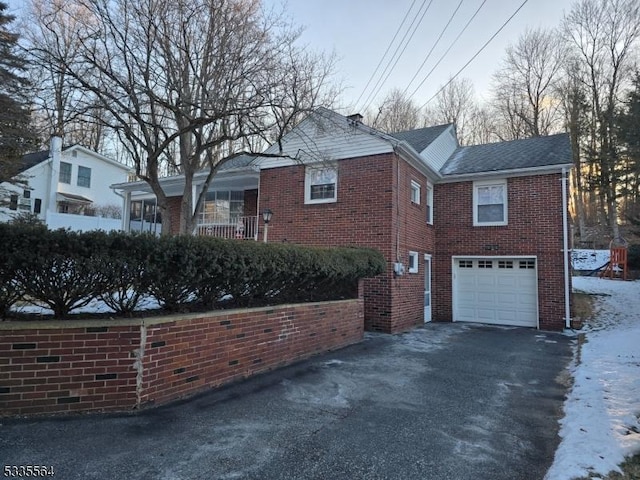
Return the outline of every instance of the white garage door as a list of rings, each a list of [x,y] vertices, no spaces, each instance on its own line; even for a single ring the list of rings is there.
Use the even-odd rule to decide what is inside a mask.
[[[453,320],[503,325],[538,327],[537,273],[535,258],[487,258],[454,258],[453,299]]]

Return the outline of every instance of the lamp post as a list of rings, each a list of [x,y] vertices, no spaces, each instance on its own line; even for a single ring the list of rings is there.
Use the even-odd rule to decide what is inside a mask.
[[[273,213],[269,208],[266,208],[262,213],[263,220],[265,225],[264,229],[263,242],[267,244],[268,231],[268,227],[272,217]]]

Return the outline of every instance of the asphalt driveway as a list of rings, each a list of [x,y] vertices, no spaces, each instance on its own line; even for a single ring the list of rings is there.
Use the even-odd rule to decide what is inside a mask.
[[[367,334],[364,342],[191,400],[133,415],[90,415],[50,419],[0,420],[0,469],[7,465],[52,465],[55,479],[144,479],[183,480],[201,479],[454,479],[529,480],[542,479],[551,462],[558,443],[558,421],[566,388],[562,383],[563,371],[569,361],[571,338],[522,328],[499,328],[467,324],[430,324],[423,328],[398,336]]]

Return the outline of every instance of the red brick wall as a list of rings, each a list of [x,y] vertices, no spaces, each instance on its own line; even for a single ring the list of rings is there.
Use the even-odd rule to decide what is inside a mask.
[[[394,278],[393,267],[397,252],[400,260],[406,264],[409,250],[417,251],[422,255],[433,250],[433,227],[426,225],[426,178],[394,154],[384,154],[338,161],[337,202],[322,204],[305,204],[305,167],[301,165],[262,170],[260,182],[260,209],[269,208],[274,212],[268,235],[269,241],[276,242],[286,241],[298,244],[328,246],[344,246],[351,245],[371,247],[380,251],[388,261],[386,272],[373,279],[365,279],[365,328],[372,331],[395,332],[406,330],[423,321],[424,264],[420,268],[420,273]],[[412,178],[421,181],[423,198],[420,205],[410,205],[410,182]],[[399,249],[396,253],[397,239],[395,227],[399,228]],[[400,203],[396,202],[399,185]]]
[[[465,182],[435,185],[435,208],[434,219],[437,232],[433,291],[434,321],[452,321],[452,255],[489,256],[528,255],[537,256],[540,329],[559,330],[564,327],[564,301],[561,174],[508,178],[508,226],[473,227],[473,182]],[[485,245],[498,245],[498,251],[487,251]]]
[[[400,259],[407,269],[406,274],[393,280],[392,298],[393,306],[393,331],[401,331],[409,329],[424,322],[424,291],[425,283],[424,254],[433,254],[435,245],[434,226],[427,224],[426,216],[427,183],[425,177],[406,162],[400,160],[399,167],[400,180],[399,185],[400,191],[397,214],[394,218],[394,229],[399,227],[399,247],[397,252]],[[409,251],[414,251],[419,253],[418,273],[408,273]],[[411,180],[418,182],[421,187],[421,195],[420,204],[411,203]]]
[[[69,328],[70,321],[62,328],[51,323],[51,328],[29,328],[28,322],[21,322],[14,330],[11,323],[5,323],[0,331],[0,414],[24,414],[132,408],[136,403],[136,372],[133,368],[132,351],[140,346],[140,328],[136,325],[107,327],[105,322],[96,322],[96,326]]]
[[[342,347],[360,341],[363,334],[363,302],[361,294],[359,299],[331,302],[280,306],[238,311],[226,311],[167,318],[137,319],[122,321],[75,321],[77,327],[69,328],[70,323],[40,323],[35,329],[27,322],[0,323],[0,415],[13,415],[80,411],[125,410],[148,404],[163,403],[299,360],[317,353]],[[140,389],[136,388],[138,378],[141,382]],[[143,337],[144,349],[139,348]]]
[[[257,188],[252,190],[245,190],[244,195],[244,216],[252,216],[257,215],[258,205],[258,192]]]

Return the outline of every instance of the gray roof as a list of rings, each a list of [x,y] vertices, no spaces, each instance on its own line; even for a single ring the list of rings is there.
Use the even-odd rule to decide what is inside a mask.
[[[20,163],[20,167],[17,173],[21,173],[34,166],[49,159],[50,157],[50,150],[42,150],[35,152],[26,154],[21,158]],[[66,150],[72,147],[74,145],[62,147],[62,151]]]
[[[447,161],[439,172],[444,175],[458,175],[497,171],[525,169],[538,167],[566,165],[572,163],[572,153],[568,134],[559,134],[543,137],[539,137],[495,143],[462,147],[458,148]]]
[[[406,141],[408,143],[419,153],[423,151],[427,147],[452,124],[444,124],[446,125],[441,125],[405,131],[390,134],[390,136],[402,141]]]
[[[256,156],[244,154],[241,154],[225,162],[220,166],[219,171],[222,171],[242,168],[250,166],[253,161],[257,158]]]

